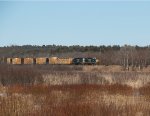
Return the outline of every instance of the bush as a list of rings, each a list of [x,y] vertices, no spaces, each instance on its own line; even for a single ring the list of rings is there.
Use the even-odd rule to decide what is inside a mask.
[[[0,65],[0,80],[1,84],[5,86],[6,85],[20,84],[23,85],[32,85],[36,83],[41,83],[43,79],[42,80],[42,76],[40,72],[37,71],[39,70],[36,70],[30,66],[24,66],[8,65]]]

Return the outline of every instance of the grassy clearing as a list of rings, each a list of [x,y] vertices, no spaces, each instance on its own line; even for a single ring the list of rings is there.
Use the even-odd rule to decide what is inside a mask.
[[[38,65],[34,66],[28,65],[24,66],[0,65],[0,80],[1,84],[0,89],[0,115],[3,116],[48,116],[85,116],[149,116],[150,112],[150,81],[149,72],[93,72],[91,70],[85,71],[84,66],[73,66],[53,65],[42,65],[44,66]]]
[[[21,115],[39,115],[37,116],[47,115],[52,116],[50,115],[65,116],[74,116],[78,115],[83,116],[92,116],[90,115],[98,116],[100,115],[105,116],[110,115],[114,116],[119,115],[127,115],[131,116],[136,115],[142,115],[147,116],[149,115],[150,101],[148,101],[148,98],[146,99],[145,95],[138,95],[132,94],[134,90],[130,87],[119,85],[106,85],[102,86],[88,85],[81,85],[61,86],[63,85],[55,86],[45,86],[40,85],[26,86],[25,87],[16,85],[17,86],[14,86],[6,87],[5,96],[1,96],[0,99],[1,104],[0,105],[0,111],[3,115],[2,116],[13,114],[14,116]]]

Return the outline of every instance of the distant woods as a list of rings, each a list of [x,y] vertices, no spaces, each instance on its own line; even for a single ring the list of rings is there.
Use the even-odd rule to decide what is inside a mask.
[[[131,68],[138,67],[140,68],[145,67],[148,65],[150,65],[150,46],[141,47],[139,46],[128,46],[130,45],[118,46],[120,45],[108,46],[103,45],[101,46],[83,46],[75,45],[71,46],[53,45],[44,45],[40,46],[26,45],[21,46],[14,45],[10,46],[0,47],[0,52],[1,62],[3,61],[5,57],[49,57],[53,56],[62,57],[95,57],[99,59],[100,60],[100,64],[105,65],[121,65],[128,69],[130,65]]]

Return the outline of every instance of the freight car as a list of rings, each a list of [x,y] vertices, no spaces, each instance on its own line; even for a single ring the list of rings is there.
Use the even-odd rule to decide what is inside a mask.
[[[49,64],[67,64],[65,65],[69,64],[67,65],[72,64],[72,58],[60,58],[56,57],[53,57],[49,58]]]

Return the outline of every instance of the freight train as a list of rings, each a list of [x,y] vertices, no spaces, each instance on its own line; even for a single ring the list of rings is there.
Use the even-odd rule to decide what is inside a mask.
[[[94,65],[99,64],[99,60],[95,58],[90,57],[89,59],[89,57],[85,58],[79,58],[81,57],[77,58],[64,58],[52,57],[46,58],[48,57],[42,57],[34,58],[28,57],[30,58],[7,58],[6,61],[7,64],[58,64],[69,65],[73,64],[74,65]]]

